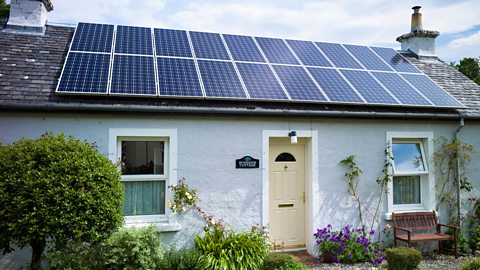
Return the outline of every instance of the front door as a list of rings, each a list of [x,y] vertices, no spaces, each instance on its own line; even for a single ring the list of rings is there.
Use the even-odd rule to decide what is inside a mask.
[[[288,144],[270,144],[269,189],[269,215],[270,239],[276,244],[282,244],[286,248],[297,248],[305,246],[305,182],[304,175],[305,167],[304,158],[305,144],[290,144],[288,140]]]

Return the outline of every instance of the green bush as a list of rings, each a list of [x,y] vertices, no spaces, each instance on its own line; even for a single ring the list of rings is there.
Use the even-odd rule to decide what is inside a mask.
[[[98,244],[89,245],[89,244],[76,241],[77,242],[72,242],[59,246],[53,247],[48,250],[46,258],[48,263],[49,270],[101,270],[105,269],[103,251],[102,246]]]
[[[47,245],[47,239],[51,239],[56,244],[63,244],[69,241],[95,242],[107,237],[121,225],[123,221],[122,204],[123,200],[123,186],[120,181],[120,174],[115,165],[107,158],[98,152],[90,143],[60,134],[56,136],[50,132],[37,139],[22,139],[9,145],[0,145],[0,248],[7,252],[11,251],[11,245],[23,247],[29,244],[32,248],[31,269],[41,269],[41,260],[44,250]]]
[[[476,250],[480,250],[480,228],[479,226],[473,234],[472,239],[472,249]]]
[[[150,227],[138,229],[134,228],[122,228],[105,241],[104,245],[104,252],[105,264],[108,269],[125,269],[123,270],[138,269],[146,270],[155,269],[159,265],[162,258],[162,253],[163,253],[160,239],[160,235],[155,227],[151,226]]]
[[[198,268],[198,264],[201,254],[196,248],[192,249],[183,249],[177,250],[172,247],[163,254],[163,258],[157,267],[157,270],[192,270],[197,269],[202,270]]]
[[[462,264],[460,269],[463,270],[480,270],[480,257],[475,257],[477,258],[470,259],[466,262]]]
[[[214,270],[227,269],[233,270],[238,269],[261,269],[265,255],[268,253],[269,247],[265,236],[262,231],[258,232],[251,231],[249,232],[245,231],[237,234],[231,229],[220,229],[216,228],[211,231],[206,231],[204,238],[196,234],[195,241],[198,248],[202,254],[199,260],[199,265],[200,269],[205,270],[210,269]]]
[[[394,247],[396,248],[385,249],[385,253],[388,264],[388,269],[393,270],[412,270],[417,268],[421,261],[422,257],[420,251],[413,248],[407,247]]]
[[[263,270],[305,270],[309,268],[304,265],[304,264],[296,260],[291,254],[283,253],[269,253],[265,256],[263,264]]]

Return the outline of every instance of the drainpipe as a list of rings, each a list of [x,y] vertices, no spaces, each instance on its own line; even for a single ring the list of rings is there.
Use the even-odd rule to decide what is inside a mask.
[[[457,181],[456,191],[457,199],[457,217],[459,228],[461,228],[461,216],[460,197],[460,165],[459,152],[458,150],[456,154],[457,156],[457,169],[456,167]],[[456,130],[455,137],[456,141],[459,142],[459,133],[464,126],[464,119],[460,117],[459,125]]]

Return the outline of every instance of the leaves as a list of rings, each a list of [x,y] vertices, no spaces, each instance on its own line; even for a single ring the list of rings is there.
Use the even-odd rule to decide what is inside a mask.
[[[269,249],[265,234],[261,230],[255,231],[245,231],[237,234],[231,229],[213,229],[215,230],[205,232],[204,238],[196,234],[195,241],[198,249],[201,251],[202,255],[199,260],[199,269],[223,269],[227,270],[242,269],[260,269],[263,263],[263,260]]]
[[[107,236],[123,223],[122,205],[123,197],[123,187],[120,181],[120,175],[114,164],[98,152],[87,142],[60,134],[47,133],[36,139],[22,139],[10,145],[0,145],[0,217],[0,247],[6,249],[11,245],[25,246],[34,240],[38,241],[50,239],[58,245],[69,240],[96,241]]]

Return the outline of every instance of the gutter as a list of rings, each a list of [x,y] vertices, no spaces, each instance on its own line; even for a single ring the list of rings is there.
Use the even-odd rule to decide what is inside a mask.
[[[403,119],[407,118],[456,120],[464,118],[475,119],[456,113],[446,114],[436,113],[380,112],[369,112],[337,111],[320,111],[289,109],[241,108],[194,107],[180,106],[168,106],[156,107],[145,105],[105,105],[72,103],[66,104],[13,104],[5,103],[0,105],[0,109],[17,110],[44,111],[74,111],[103,112],[120,112],[157,113],[203,114],[259,115],[272,116],[310,116],[325,117],[348,118],[392,118]]]

